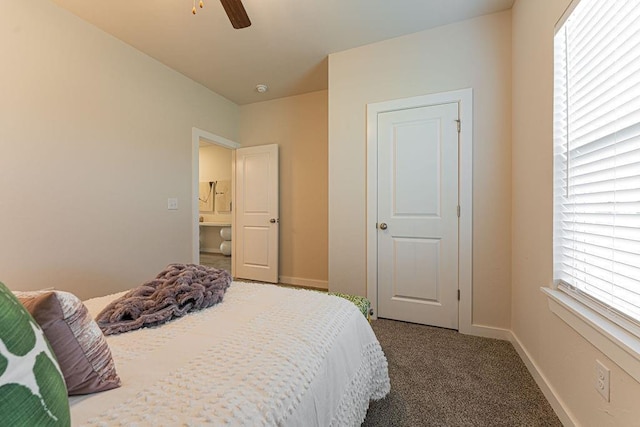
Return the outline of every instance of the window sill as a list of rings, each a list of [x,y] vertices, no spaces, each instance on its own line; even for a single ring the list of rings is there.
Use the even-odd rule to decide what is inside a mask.
[[[563,292],[542,286],[541,291],[547,295],[550,310],[575,330],[583,337],[640,383],[640,339]]]

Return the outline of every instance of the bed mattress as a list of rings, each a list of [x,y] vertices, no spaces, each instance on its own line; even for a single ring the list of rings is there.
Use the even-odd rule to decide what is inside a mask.
[[[120,388],[96,394],[71,398],[72,425],[106,426],[119,425],[265,425],[300,426],[361,425],[370,400],[385,397],[390,387],[386,359],[370,326],[356,306],[345,299],[317,292],[253,283],[233,282],[222,303],[154,328],[147,328],[106,338],[123,384]],[[121,294],[85,301],[93,317],[109,302]]]

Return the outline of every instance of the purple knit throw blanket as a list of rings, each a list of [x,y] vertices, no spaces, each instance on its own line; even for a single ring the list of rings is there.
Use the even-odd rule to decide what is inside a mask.
[[[230,274],[224,270],[192,264],[170,264],[154,279],[128,292],[105,307],[96,318],[97,323],[105,335],[117,334],[145,327],[160,325],[190,312],[200,310],[221,302],[225,293],[231,282]]]

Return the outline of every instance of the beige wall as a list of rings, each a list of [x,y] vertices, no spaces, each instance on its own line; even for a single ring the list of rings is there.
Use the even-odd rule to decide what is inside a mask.
[[[511,14],[506,11],[330,55],[329,60],[329,275],[330,289],[360,295],[366,295],[366,239],[365,230],[366,208],[366,105],[370,103],[472,87],[474,102],[473,158],[474,162],[473,279],[473,323],[508,328],[510,324],[511,180]]]
[[[513,9],[513,191],[512,323],[513,332],[577,423],[586,426],[625,426],[638,425],[640,418],[640,385],[562,321],[549,311],[545,297],[540,291],[540,287],[549,285],[552,280],[552,112],[553,78],[553,28],[570,0],[518,0]],[[594,387],[596,358],[611,368],[611,403],[605,403]]]
[[[274,143],[279,145],[280,171],[280,276],[282,282],[326,288],[328,272],[327,251],[327,205],[328,201],[327,176],[327,91],[319,91],[308,94],[241,106],[240,111],[239,143],[244,147]]]
[[[170,262],[188,262],[191,258],[191,130],[193,126],[233,139],[237,138],[238,114],[237,106],[45,0],[27,2],[4,1],[0,3],[0,50],[3,64],[0,71],[0,279],[13,289],[34,289],[53,286],[77,293],[82,298],[130,288],[152,277]],[[167,211],[167,197],[178,197],[179,211]]]
[[[208,144],[199,148],[199,181],[203,182],[225,180],[231,180],[232,160],[232,150],[215,144]]]

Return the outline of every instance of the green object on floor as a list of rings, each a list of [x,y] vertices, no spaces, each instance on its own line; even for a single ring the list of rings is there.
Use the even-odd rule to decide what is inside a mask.
[[[370,320],[370,307],[371,305],[369,300],[365,297],[357,296],[335,292],[328,292],[328,294],[340,297],[348,300],[355,304],[365,317],[368,320]]]
[[[352,295],[336,292],[329,292],[325,290],[310,288],[305,288],[312,291],[325,293],[329,295],[335,296],[346,299],[350,301],[356,305],[356,306],[362,313],[369,322],[370,320],[370,316],[371,304],[369,300],[365,297]],[[292,285],[279,284],[276,286],[279,286],[297,289],[305,289],[302,287]]]

